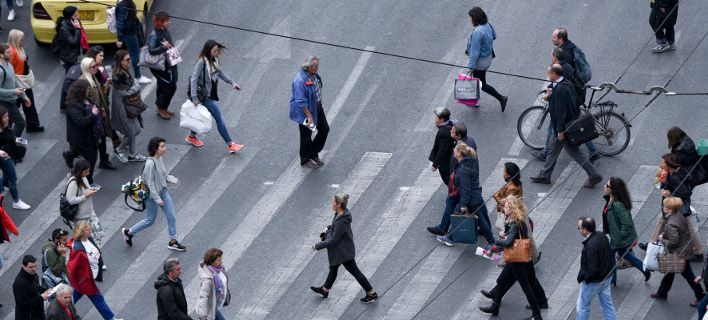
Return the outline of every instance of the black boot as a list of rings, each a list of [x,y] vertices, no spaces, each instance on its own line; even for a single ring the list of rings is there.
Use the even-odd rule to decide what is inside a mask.
[[[486,307],[479,307],[479,310],[485,313],[493,314],[491,315],[493,316],[498,316],[500,305],[496,303],[492,303],[490,306]]]

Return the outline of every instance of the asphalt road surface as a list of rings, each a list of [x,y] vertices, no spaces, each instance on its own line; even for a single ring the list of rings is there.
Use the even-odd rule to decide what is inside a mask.
[[[99,287],[117,316],[127,319],[156,319],[154,280],[159,276],[163,259],[178,256],[185,270],[182,275],[191,313],[195,305],[197,266],[209,246],[224,249],[224,263],[231,277],[232,304],[223,310],[229,319],[487,319],[476,308],[490,303],[479,294],[479,289],[490,289],[501,269],[474,254],[475,246],[442,247],[424,228],[439,223],[446,194],[437,173],[429,172],[427,158],[435,133],[432,110],[443,105],[451,109],[453,117],[467,124],[478,145],[484,195],[488,196],[502,184],[501,167],[506,160],[523,165],[522,177],[543,258],[535,268],[552,307],[544,312],[544,319],[573,319],[578,286],[576,282],[582,239],[575,227],[576,218],[587,214],[600,219],[603,204],[601,188],[581,189],[586,174],[562,154],[550,186],[533,184],[529,180],[542,166],[520,142],[515,132],[517,118],[532,102],[542,82],[488,73],[488,82],[510,98],[505,114],[494,99],[484,93],[479,110],[454,103],[451,80],[460,69],[244,32],[174,19],[170,29],[183,54],[177,93],[169,109],[177,112],[185,98],[186,85],[195,57],[207,38],[224,42],[228,48],[221,65],[242,86],[242,92],[220,91],[222,111],[233,139],[247,147],[231,156],[215,129],[203,138],[207,146],[197,149],[185,144],[186,131],[179,128],[178,119],[162,121],[151,108],[145,114],[145,129],[137,138],[142,151],[151,136],[164,136],[170,144],[166,162],[181,182],[170,191],[176,207],[178,238],[188,249],[182,254],[167,249],[166,220],[161,212],[154,226],[135,237],[132,249],[124,244],[119,229],[143,218],[123,205],[119,186],[136,175],[142,164],[119,165],[118,171],[101,171],[94,177],[103,187],[93,202],[106,231],[103,255],[108,268]],[[682,1],[677,26],[677,50],[653,55],[648,1],[498,1],[481,3],[497,32],[493,70],[543,77],[552,48],[550,33],[555,26],[566,25],[573,41],[583,49],[592,66],[594,83],[619,80],[620,87],[640,89],[669,82],[670,91],[706,92],[708,41],[700,42],[708,30],[705,20],[707,1]],[[467,12],[473,4],[459,1],[277,1],[219,1],[157,0],[154,9],[185,17],[451,63],[465,64],[464,47],[471,28]],[[0,246],[6,264],[0,271],[0,319],[12,319],[13,301],[11,286],[25,252],[40,256],[40,246],[60,223],[57,201],[67,170],[60,155],[65,143],[65,116],[59,112],[58,103],[63,69],[47,50],[33,44],[29,22],[30,9],[28,0],[12,23],[2,17],[3,41],[11,28],[25,30],[31,64],[38,79],[35,94],[45,133],[27,134],[30,149],[25,161],[17,166],[21,198],[33,207],[30,211],[13,210],[6,199],[5,206],[20,229],[20,236]],[[597,160],[597,168],[604,177],[617,176],[630,182],[637,230],[643,242],[650,236],[659,210],[659,191],[651,187],[661,154],[666,153],[665,131],[678,124],[695,139],[708,137],[705,96],[660,97],[644,109],[648,96],[610,94],[607,98],[619,103],[621,112],[632,118],[632,143],[621,155]],[[298,129],[287,117],[291,81],[305,56],[318,54],[324,83],[323,102],[331,128],[320,170],[308,170],[298,166]],[[357,300],[364,293],[343,269],[327,300],[322,300],[308,289],[323,284],[328,268],[325,252],[312,253],[310,246],[331,219],[330,199],[338,190],[350,193],[358,264],[382,297],[372,305],[361,305]],[[612,293],[619,319],[694,319],[689,286],[678,276],[667,301],[653,301],[648,295],[658,287],[661,275],[656,272],[646,284],[638,271],[622,270]],[[530,315],[518,285],[503,300],[500,319],[519,319]],[[708,210],[708,186],[694,189],[693,206],[698,209],[702,234]],[[100,318],[88,299],[81,299],[77,309],[87,320]],[[153,107],[155,84],[143,86],[143,97]],[[602,317],[595,301],[591,318]]]

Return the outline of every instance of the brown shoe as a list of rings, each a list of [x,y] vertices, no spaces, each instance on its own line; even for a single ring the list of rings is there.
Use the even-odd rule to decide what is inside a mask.
[[[168,110],[163,110],[166,112],[171,116],[174,116],[174,113]]]
[[[650,297],[654,299],[660,299],[665,300],[668,298],[665,296],[663,296],[657,293],[658,292],[654,292],[650,294]]]
[[[156,111],[158,116],[162,117],[162,118],[167,120],[171,119],[172,115],[171,113],[166,110],[161,109],[157,108]]]

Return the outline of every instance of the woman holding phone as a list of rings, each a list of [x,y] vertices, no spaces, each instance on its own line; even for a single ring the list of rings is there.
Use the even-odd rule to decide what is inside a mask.
[[[87,178],[90,173],[91,164],[86,160],[79,158],[75,160],[68,182],[65,195],[68,202],[72,205],[78,205],[78,211],[74,220],[70,222],[73,229],[79,222],[84,221],[90,222],[93,230],[93,238],[100,247],[103,236],[103,229],[97,216],[94,210],[93,201],[93,197],[100,187],[96,185],[92,187],[89,183]]]

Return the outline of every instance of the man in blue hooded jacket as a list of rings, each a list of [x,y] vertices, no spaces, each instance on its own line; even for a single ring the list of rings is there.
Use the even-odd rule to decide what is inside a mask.
[[[310,168],[315,169],[325,164],[320,159],[318,154],[324,147],[329,131],[329,126],[321,103],[322,93],[322,80],[317,72],[319,67],[319,58],[315,56],[309,56],[302,65],[302,68],[294,78],[292,84],[292,93],[290,101],[290,109],[289,118],[298,124],[300,135],[300,151],[301,165]],[[317,132],[312,140],[312,133],[316,130]]]

